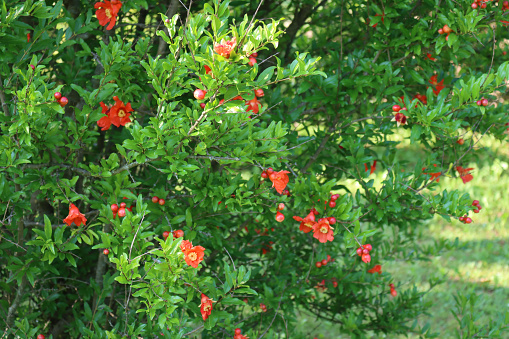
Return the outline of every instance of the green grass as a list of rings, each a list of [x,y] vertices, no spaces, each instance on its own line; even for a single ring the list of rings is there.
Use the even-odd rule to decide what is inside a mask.
[[[421,326],[430,321],[432,332],[439,333],[439,338],[455,338],[455,332],[459,327],[451,312],[455,307],[454,295],[458,292],[467,293],[476,293],[479,297],[474,314],[479,317],[477,324],[486,325],[489,321],[507,310],[509,302],[509,242],[509,149],[506,142],[501,142],[485,137],[476,147],[487,147],[485,151],[476,152],[481,155],[478,163],[467,166],[476,168],[473,172],[474,179],[465,185],[459,178],[441,177],[440,186],[435,192],[457,189],[469,193],[472,198],[479,200],[483,209],[479,214],[469,213],[474,223],[466,225],[456,220],[449,222],[438,216],[418,228],[423,235],[419,243],[428,245],[436,240],[445,239],[453,241],[458,239],[458,246],[443,252],[439,256],[429,257],[430,261],[386,261],[383,265],[383,270],[392,274],[395,281],[405,286],[415,285],[424,292],[429,289],[429,277],[439,277],[445,281],[426,294],[425,301],[431,301],[433,305],[428,316],[422,316],[419,320]],[[339,333],[338,324],[326,324],[321,321],[321,326],[313,333],[319,338],[347,338]],[[298,328],[310,330],[316,327],[313,317],[302,312]],[[416,149],[410,155],[408,149],[401,152],[400,157],[415,156],[422,150]],[[359,188],[357,184],[353,182],[345,183],[355,190]],[[383,175],[382,171],[378,171],[376,180],[379,184]],[[408,338],[419,338],[409,334]],[[395,338],[390,335],[386,338]]]
[[[427,280],[431,275],[444,278],[446,282],[436,287],[426,296],[426,300],[433,302],[429,318],[423,318],[420,322],[430,321],[434,332],[439,332],[441,338],[452,338],[458,325],[450,311],[455,305],[453,295],[457,292],[474,292],[480,296],[475,313],[480,316],[478,324],[487,324],[489,320],[507,309],[509,298],[509,247],[505,245],[509,240],[509,165],[505,161],[486,159],[480,168],[475,164],[467,167],[475,167],[474,180],[464,185],[460,179],[446,178],[440,181],[441,189],[457,189],[467,192],[484,207],[479,214],[470,213],[474,223],[466,226],[458,221],[448,222],[438,216],[426,225],[421,226],[425,236],[421,241],[445,239],[452,240],[458,239],[459,245],[452,250],[444,252],[441,256],[433,257],[430,262],[389,262],[383,267],[392,273],[396,281],[414,283],[424,290],[429,287]],[[502,152],[502,158],[507,157],[507,144],[489,140],[484,143],[494,151]],[[500,148],[505,144],[505,149]]]

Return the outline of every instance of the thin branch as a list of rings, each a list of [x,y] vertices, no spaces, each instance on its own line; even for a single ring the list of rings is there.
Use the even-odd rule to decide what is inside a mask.
[[[286,286],[285,287],[282,292],[279,303],[278,304],[277,310],[276,310],[273,318],[271,322],[264,332],[257,338],[259,339],[263,338],[268,331],[271,327],[274,321],[278,314],[278,312],[280,308]]]
[[[8,327],[11,327],[13,322],[16,311],[21,301],[25,287],[26,283],[26,277],[23,277],[21,283],[16,292],[16,295],[11,305],[8,309],[7,317],[6,319],[6,323]]]
[[[248,27],[246,30],[244,35],[239,42],[236,47],[236,51],[242,45],[243,41],[249,32],[253,23],[254,20],[264,0],[261,0],[255,12],[252,17]]]
[[[229,160],[234,161],[241,161],[241,158],[235,157],[222,157],[212,156],[206,155],[208,156],[188,156],[188,158],[197,159],[206,159],[218,161],[225,161]]]
[[[496,39],[495,30],[493,27],[493,50],[491,62],[489,69],[487,73],[489,75],[491,71],[493,65],[495,52],[496,48]],[[481,88],[482,88],[488,77],[487,75],[481,86]]]
[[[312,165],[319,155],[323,150],[324,149],[327,142],[333,134],[333,133],[336,129],[336,125],[339,120],[341,116],[337,115],[334,120],[331,127],[329,129],[327,134],[323,139],[315,153],[310,159],[308,162],[300,172],[305,173],[310,166]]]
[[[230,258],[232,262],[233,266],[235,272],[236,270],[236,269],[234,261],[231,256],[227,249],[225,248],[227,247],[223,247],[226,252]]]
[[[26,164],[21,167],[23,168],[27,168],[38,169],[42,168],[58,166],[61,167],[66,168],[74,172],[78,173],[87,177],[98,176],[96,175],[92,175],[89,171],[69,165],[65,164],[52,164],[45,163],[41,164]],[[111,172],[112,175],[115,175],[127,170],[131,168],[142,164],[135,161],[135,162],[127,164],[121,167],[116,170]]]

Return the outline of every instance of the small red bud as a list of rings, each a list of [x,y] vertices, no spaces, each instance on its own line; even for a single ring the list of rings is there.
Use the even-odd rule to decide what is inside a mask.
[[[68,103],[68,99],[65,97],[61,97],[61,99],[59,101],[60,106],[63,107],[67,105]]]
[[[125,208],[120,208],[118,211],[118,216],[121,217],[125,217],[126,213],[126,212]]]
[[[196,89],[194,92],[194,97],[198,100],[202,100],[204,99],[207,92],[201,89]]]
[[[177,230],[173,231],[173,234],[174,238],[179,238],[184,237],[184,231],[179,229],[180,230]]]
[[[284,221],[285,217],[284,216],[281,212],[278,211],[276,215],[276,221],[280,222]]]

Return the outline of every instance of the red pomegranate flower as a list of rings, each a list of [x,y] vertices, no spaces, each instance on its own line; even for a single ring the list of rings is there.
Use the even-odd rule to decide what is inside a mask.
[[[76,226],[80,226],[81,224],[85,225],[87,220],[85,217],[74,204],[70,203],[69,208],[69,213],[68,215],[63,221],[69,226],[74,222]]]
[[[427,104],[427,96],[419,93],[418,93],[414,95],[414,98],[416,98],[420,101],[425,105]],[[415,107],[417,108],[418,106],[416,103]]]
[[[373,165],[371,165],[370,170],[370,175],[373,174],[376,169],[377,161],[378,160],[374,160]],[[368,165],[369,164],[365,163],[365,171],[367,172],[369,168],[368,169]]]
[[[133,111],[130,103],[125,104],[116,96],[113,97],[116,103],[110,110],[110,114],[109,114],[112,119],[112,124],[118,127],[124,126],[132,120],[128,117],[132,115],[129,113]]]
[[[434,85],[433,93],[436,95],[438,95],[443,88],[444,90],[445,86],[443,84],[444,80],[442,79],[439,83],[437,75],[433,75],[430,79],[430,84]]]
[[[119,11],[122,6],[122,2],[117,0],[108,1],[106,0],[103,2],[99,2],[95,3],[94,8],[96,8],[96,15],[98,19],[101,26],[109,25],[105,28],[110,31],[114,26],[116,22],[117,16]]]
[[[181,250],[185,253],[188,250],[192,249],[193,246],[191,241],[185,240],[183,240],[180,245]]]
[[[375,16],[381,16],[381,22],[384,23],[384,18],[385,14],[383,13],[381,14],[375,14]],[[376,28],[378,24],[379,23],[376,23],[371,26],[375,28]]]
[[[396,121],[398,128],[401,125],[405,125],[407,122],[407,117],[402,113],[398,113],[400,112],[396,113],[392,121]]]
[[[98,126],[101,127],[101,131],[103,131],[107,130],[111,127],[112,121],[112,120],[109,114],[110,108],[110,107],[105,105],[104,102],[101,102],[100,104],[102,108],[102,113],[106,115],[107,116],[102,117],[99,121],[97,121]]]
[[[287,174],[291,172],[283,170],[278,172],[274,172],[269,175],[269,178],[273,184],[273,186],[279,194],[281,194],[287,185],[289,181],[289,178]]]
[[[200,312],[201,312],[203,320],[205,321],[211,314],[213,307],[213,300],[208,297],[204,294],[202,292],[201,297]]]
[[[259,107],[260,103],[257,99],[256,96],[254,99],[247,101],[246,100],[246,105],[249,107],[245,110],[248,111],[252,111],[254,115],[259,113]]]
[[[437,184],[438,183],[440,179],[439,177],[443,174],[440,172],[437,172],[433,173],[424,173],[427,174],[431,175],[431,176],[430,180],[432,181],[436,179]]]
[[[458,171],[463,182],[465,184],[473,179],[473,176],[469,172],[475,168],[468,168],[464,169],[464,168],[460,166],[456,166],[456,170]]]
[[[442,172],[428,173],[423,172],[423,174],[428,175],[432,176],[430,177],[432,178],[428,179],[432,181],[436,179],[437,183],[439,182],[440,178],[439,178],[442,174]],[[422,171],[426,170],[425,166],[424,168],[423,166]],[[435,167],[437,167],[437,165],[435,164],[432,165]]]
[[[432,57],[432,54],[431,53],[427,53],[427,58],[431,60],[432,61],[436,61],[436,58]]]
[[[314,287],[318,290],[317,291],[321,292],[325,292],[327,289],[327,287],[325,287],[325,280],[320,281],[322,282],[316,283],[318,284]]]
[[[382,266],[378,264],[376,265],[371,269],[366,272],[373,274],[376,273],[381,274],[382,272],[381,270]]]
[[[185,256],[185,260],[188,265],[194,267],[194,268],[198,268],[198,266],[203,259],[204,255],[205,248],[201,246],[195,246],[190,249],[185,250],[184,252]]]
[[[313,230],[314,232],[313,237],[319,240],[319,242],[324,243],[328,241],[332,241],[334,240],[333,229],[330,225],[328,219],[324,218],[320,218],[317,223],[313,225]]]
[[[231,39],[233,40],[228,41],[222,40],[220,44],[214,43],[214,51],[218,54],[228,59],[229,58],[231,53],[235,47],[236,45],[236,39],[235,37]]]
[[[297,216],[293,216],[294,220],[302,222],[300,224],[299,230],[304,231],[302,232],[307,233],[311,232],[315,223],[315,216],[312,210],[304,219],[300,217]]]

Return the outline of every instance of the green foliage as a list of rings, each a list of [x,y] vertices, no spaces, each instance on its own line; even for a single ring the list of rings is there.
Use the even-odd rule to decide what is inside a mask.
[[[496,41],[507,34],[503,27],[494,27],[506,14],[493,4],[482,12],[453,1],[397,2],[367,5],[364,1],[268,1],[260,5],[247,1],[196,1],[189,9],[176,0],[166,9],[161,2],[124,1],[113,31],[100,27],[91,2],[3,1],[0,25],[0,99],[4,115],[0,117],[0,258],[0,321],[8,337],[29,338],[41,333],[55,338],[188,337],[214,338],[219,335],[232,336],[236,327],[252,338],[307,338],[315,334],[295,326],[303,311],[337,326],[340,333],[354,337],[413,334],[429,338],[436,337],[430,324],[418,322],[432,305],[423,297],[441,281],[431,277],[428,290],[396,282],[385,268],[381,275],[366,272],[376,264],[399,259],[424,260],[455,244],[441,241],[429,247],[416,245],[419,236],[415,226],[438,215],[449,222],[473,211],[472,198],[461,189],[440,190],[437,181],[462,180],[458,167],[468,168],[482,150],[478,141],[485,135],[505,139],[507,114],[501,98],[509,75],[509,62],[503,62]],[[301,231],[293,216],[304,218],[314,208],[318,218],[335,217],[334,240],[324,243]],[[460,334],[487,331],[500,336],[506,327],[468,321],[467,297],[457,296]],[[260,174],[268,168],[289,171],[288,194],[279,194]],[[135,109],[128,121],[105,127],[98,122],[116,115],[119,100]],[[205,257],[197,268],[190,266],[184,240],[205,248]],[[66,225],[71,202],[88,218],[84,226]],[[374,247],[368,267],[356,254],[356,248],[369,242]],[[396,124],[392,105],[405,107],[406,124]],[[209,318],[202,319],[203,294],[214,301]],[[285,203],[283,223],[274,222],[279,203]],[[122,218],[110,205],[126,203],[127,213]],[[70,100],[64,108],[54,99],[58,91]],[[184,238],[164,238],[163,234],[183,229]],[[446,23],[453,31],[446,37],[435,32]],[[219,52],[218,45],[234,44],[228,55]],[[195,89],[207,91],[204,100],[193,99]],[[260,102],[258,114],[245,103],[249,101]],[[258,62],[249,66],[251,54],[258,53]],[[265,95],[257,100],[254,90],[263,88]],[[319,269],[314,263],[328,258],[332,259]],[[489,107],[475,104],[483,98],[489,99]],[[391,296],[388,284],[394,284],[398,296]],[[340,194],[334,206],[330,205],[331,194]]]

